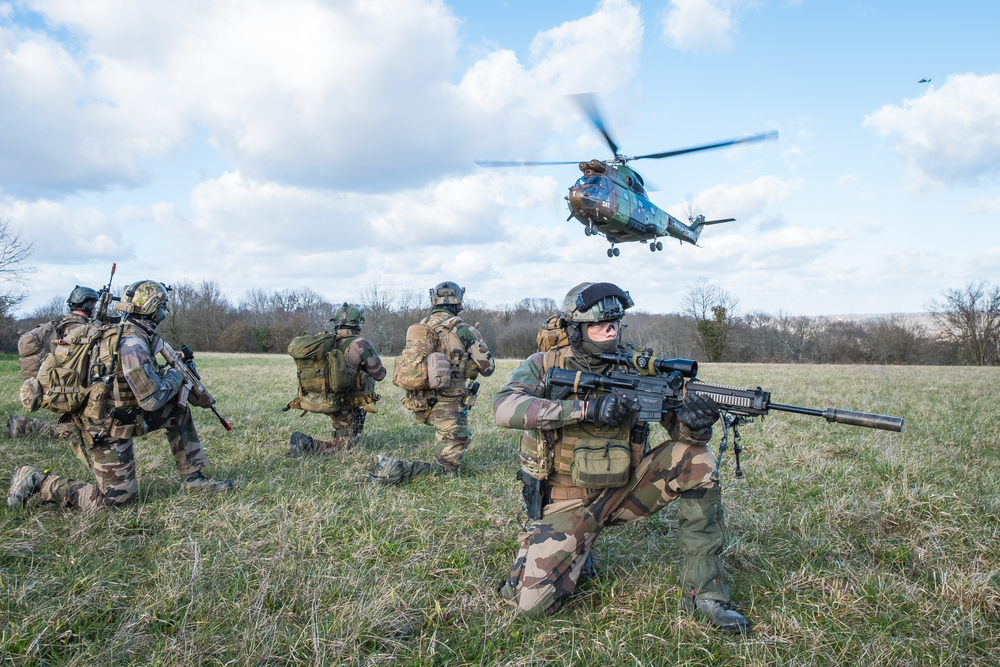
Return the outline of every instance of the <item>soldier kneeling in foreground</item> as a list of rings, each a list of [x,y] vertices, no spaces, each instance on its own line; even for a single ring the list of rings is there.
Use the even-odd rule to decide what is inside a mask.
[[[634,303],[627,293],[611,283],[584,283],[570,290],[564,302],[564,332],[547,351],[533,354],[514,371],[506,387],[494,396],[495,422],[502,427],[522,430],[520,445],[522,468],[517,475],[525,484],[526,501],[533,494],[540,511],[529,531],[519,535],[520,548],[509,577],[500,584],[500,594],[528,616],[548,615],[557,612],[574,591],[587,567],[594,541],[603,529],[649,517],[676,499],[678,506],[677,536],[683,560],[680,575],[683,609],[708,618],[710,625],[725,632],[748,632],[749,623],[730,602],[728,582],[720,557],[726,539],[719,484],[711,478],[715,463],[706,445],[712,437],[711,425],[719,419],[719,406],[709,398],[690,396],[683,407],[664,414],[661,424],[671,438],[651,449],[646,445],[650,425],[639,422],[620,393],[597,391],[585,396],[570,393],[565,401],[549,399],[543,382],[549,367],[603,374],[615,369],[599,355],[625,349],[618,346],[622,316]]]
[[[143,280],[126,287],[122,301],[114,303],[116,308],[124,313],[120,326],[105,328],[92,353],[91,363],[103,367],[102,379],[107,391],[97,393],[91,384],[91,398],[83,410],[74,414],[74,421],[92,455],[96,486],[29,466],[15,468],[7,499],[8,507],[23,506],[34,495],[39,495],[42,503],[51,502],[64,507],[76,507],[87,510],[128,505],[135,501],[137,494],[132,438],[154,430],[165,429],[178,472],[185,488],[221,491],[233,488],[232,480],[218,481],[204,477],[201,472],[207,462],[195,429],[189,405],[178,405],[177,398],[183,379],[177,371],[169,368],[161,375],[153,357],[159,337],[154,331],[168,311],[167,289],[157,281]]]

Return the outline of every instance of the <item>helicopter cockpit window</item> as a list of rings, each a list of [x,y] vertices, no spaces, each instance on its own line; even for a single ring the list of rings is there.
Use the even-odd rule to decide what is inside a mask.
[[[590,176],[581,176],[576,183],[577,186],[589,184],[598,185],[601,183],[601,177],[597,175]]]

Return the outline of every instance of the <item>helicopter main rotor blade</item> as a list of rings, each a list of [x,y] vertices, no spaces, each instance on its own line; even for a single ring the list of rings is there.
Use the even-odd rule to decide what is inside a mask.
[[[570,95],[570,96],[588,117],[605,139],[615,156],[618,156],[618,147],[611,137],[597,108],[594,100],[594,96],[590,93]]]
[[[747,143],[769,140],[776,140],[778,137],[778,131],[772,131],[747,137],[716,143],[659,153],[636,156],[630,159],[656,159],[670,157],[700,151]]]
[[[499,167],[522,166],[563,165],[578,164],[578,161],[568,162],[534,161],[482,161],[478,160],[474,162],[481,167]]]

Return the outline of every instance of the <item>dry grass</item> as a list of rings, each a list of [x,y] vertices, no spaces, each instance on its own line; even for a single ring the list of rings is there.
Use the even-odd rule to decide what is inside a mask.
[[[998,369],[749,365],[704,365],[704,380],[771,389],[776,401],[818,407],[832,406],[904,416],[905,434],[872,431],[779,414],[744,429],[746,482],[733,482],[731,457],[723,469],[730,531],[727,559],[735,579],[732,590],[757,628],[749,638],[724,637],[677,613],[676,549],[670,535],[672,508],[647,521],[605,532],[597,543],[599,575],[556,617],[538,622],[522,619],[497,600],[493,589],[512,561],[520,523],[513,437],[492,425],[487,399],[472,411],[473,444],[462,479],[421,478],[404,488],[373,488],[362,483],[373,451],[426,459],[432,454],[430,429],[415,425],[398,403],[400,392],[387,382],[380,387],[385,397],[358,451],[317,458],[285,459],[288,437],[296,429],[318,436],[329,432],[324,418],[279,412],[294,391],[294,366],[283,356],[204,355],[200,368],[235,430],[226,435],[209,412],[195,410],[214,474],[238,478],[240,489],[224,497],[182,492],[162,433],[136,442],[142,504],[122,511],[84,515],[44,506],[0,514],[0,665],[190,664],[483,664],[1000,665],[1000,465]],[[35,438],[3,442],[0,469],[31,462],[74,475],[86,474],[64,445]],[[0,360],[3,409],[18,411],[16,361]],[[505,362],[483,388],[486,398],[502,384],[515,362]]]

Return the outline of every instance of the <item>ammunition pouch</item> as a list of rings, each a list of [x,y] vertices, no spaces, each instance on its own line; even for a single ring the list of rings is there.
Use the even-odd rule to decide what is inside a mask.
[[[475,405],[478,399],[478,394],[480,387],[480,383],[474,381],[469,383],[469,385],[466,390],[467,392],[465,396],[462,400],[462,405],[463,405],[470,409]]]
[[[381,396],[373,391],[367,391],[360,394],[351,395],[345,400],[345,404],[351,408],[363,408],[366,412],[373,413],[377,413],[377,409],[375,405],[377,401],[381,400]]]
[[[616,488],[628,483],[632,454],[628,440],[616,440],[601,438],[581,438],[575,444],[570,472],[573,483],[580,487],[591,489]]]

